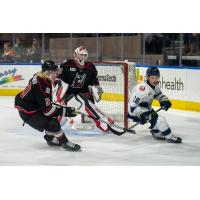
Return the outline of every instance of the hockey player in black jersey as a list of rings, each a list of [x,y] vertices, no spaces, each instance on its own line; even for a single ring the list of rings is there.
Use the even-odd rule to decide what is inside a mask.
[[[67,90],[65,87],[66,90],[64,99],[66,99],[71,95],[76,95],[80,94],[90,100],[93,104],[100,101],[103,91],[99,83],[98,78],[98,73],[95,66],[92,62],[87,61],[88,53],[86,49],[82,46],[76,48],[74,52],[73,59],[70,59],[66,60],[60,65],[59,74],[58,78],[62,80],[62,82],[66,83],[67,85]],[[106,132],[108,131],[107,125],[103,128],[99,122],[95,121],[94,120],[95,125],[103,131]],[[74,121],[75,122],[80,120],[80,122],[76,124],[75,124],[74,128],[78,127],[77,129],[82,126],[81,119],[77,120],[77,117],[81,117],[79,114]],[[62,101],[60,100],[64,98],[58,95],[62,93],[58,89],[57,96],[58,101]],[[62,90],[63,92],[62,84],[61,86]]]
[[[97,76],[98,74],[95,65],[91,62],[87,61],[88,53],[86,49],[82,46],[79,47],[75,49],[73,59],[69,59],[64,61],[60,66],[60,73],[59,78],[69,85],[66,94],[68,96],[72,94],[77,94],[81,93],[82,94],[87,98],[94,103],[93,88],[97,88],[99,95],[95,100],[99,101],[103,92],[102,88],[100,87],[99,82]]]
[[[42,71],[37,73],[31,78],[27,87],[20,93],[15,97],[15,106],[18,110],[20,116],[24,122],[29,125],[33,128],[41,132],[45,131],[44,137],[47,142],[47,144],[52,145],[62,146],[65,150],[76,151],[80,150],[80,146],[69,141],[65,135],[56,117],[61,116],[65,116],[72,117],[76,116],[75,112],[75,108],[71,107],[61,108],[63,107],[57,107],[52,104],[52,87],[51,80],[55,79],[57,75],[57,71],[58,67],[53,61],[47,61],[42,64]]]

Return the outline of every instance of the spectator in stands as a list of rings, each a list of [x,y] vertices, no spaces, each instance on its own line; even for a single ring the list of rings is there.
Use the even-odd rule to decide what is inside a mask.
[[[15,54],[13,58],[15,62],[23,62],[25,58],[25,52],[24,48],[22,44],[22,41],[20,37],[17,37],[16,40],[16,42],[12,49],[14,52],[15,50]]]
[[[144,37],[145,39],[145,43],[146,53],[149,54],[162,54],[162,50],[164,42],[164,36],[160,33],[145,33]]]
[[[1,62],[11,63],[14,62],[15,51],[11,49],[11,43],[10,42],[6,42],[5,44],[4,42],[4,52],[1,57]]]
[[[192,33],[185,33],[184,36],[184,40],[185,54],[190,55],[192,54],[192,42],[193,38]]]
[[[31,63],[40,63],[41,61],[41,50],[39,40],[35,38],[33,38],[32,44],[31,48],[28,49],[27,54],[27,61]]]
[[[193,55],[198,54],[199,48],[199,34],[197,33],[186,33],[184,34],[184,38],[185,54],[188,55]]]

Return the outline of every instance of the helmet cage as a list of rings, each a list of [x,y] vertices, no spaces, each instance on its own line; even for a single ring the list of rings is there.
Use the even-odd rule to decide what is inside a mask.
[[[81,46],[77,48],[74,52],[74,59],[77,63],[78,61],[78,64],[83,65],[85,64],[88,57],[88,53],[86,49],[83,47]]]

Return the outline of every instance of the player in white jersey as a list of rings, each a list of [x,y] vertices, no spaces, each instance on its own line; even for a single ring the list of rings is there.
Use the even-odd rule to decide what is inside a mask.
[[[162,93],[158,85],[159,83],[160,73],[157,67],[149,67],[147,70],[145,80],[141,83],[135,86],[135,88],[133,89],[131,97],[129,103],[128,117],[134,121],[135,122],[140,122],[142,125],[147,123],[149,121],[150,125],[151,132],[154,138],[159,139],[166,140],[170,142],[177,143],[181,143],[182,139],[181,138],[176,136],[171,133],[171,130],[164,117],[159,115],[154,111],[152,107],[152,103],[153,99],[157,99],[160,103],[161,108],[166,111],[170,108],[172,104],[171,103],[167,97],[163,94]]]

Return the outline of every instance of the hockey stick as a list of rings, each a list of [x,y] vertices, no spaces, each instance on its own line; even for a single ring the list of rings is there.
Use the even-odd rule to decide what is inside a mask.
[[[89,114],[89,116],[86,114],[89,118],[94,117],[96,117],[92,119],[98,118],[96,120],[106,124],[107,124],[108,129],[113,133],[119,136],[125,133],[125,132],[129,132],[133,133],[135,132],[134,130],[130,130],[124,127],[122,127],[113,123],[107,122],[109,121],[102,120],[99,116],[94,113],[92,114],[95,116],[90,116]],[[91,107],[93,109],[90,105],[89,102],[90,101],[81,94],[78,95],[82,96],[83,99],[85,99],[85,103],[87,103],[87,106]],[[119,129],[123,130],[123,132],[120,132],[112,128],[113,127],[115,127]],[[75,98],[82,106],[82,103],[77,97],[76,95]],[[105,114],[100,110],[96,107],[96,108],[98,111],[99,112],[103,115],[105,116]]]
[[[103,123],[107,124],[109,130],[113,133],[119,136],[120,136],[126,132],[130,132],[134,134],[135,134],[135,131],[133,130],[128,129],[115,124],[113,124],[109,122],[105,121],[100,118],[95,118],[97,117],[90,116],[84,113],[77,111],[75,111],[75,113],[83,115],[88,117],[89,118],[99,121]],[[117,131],[111,127],[115,127],[124,131],[121,132]]]
[[[163,109],[161,108],[159,108],[159,109],[150,114],[149,117],[150,119],[148,121],[152,120],[151,119],[151,118],[154,114],[159,112],[159,111]],[[139,124],[141,123],[139,122],[137,122],[137,123],[128,128],[129,129],[131,129],[135,127]],[[135,134],[136,134],[135,130],[134,133]]]
[[[130,132],[133,133],[136,131],[132,130],[116,125],[117,124],[113,124],[104,120],[99,117],[96,117],[88,115],[77,110],[73,111],[77,114],[79,114],[89,117],[87,118],[91,118],[91,119],[99,121],[103,123],[107,124],[108,128],[112,133],[117,135],[120,136],[126,132]],[[66,106],[53,102],[53,104],[59,107],[67,108],[66,107]],[[115,127],[122,130],[122,132],[120,132],[112,128],[113,127]]]

